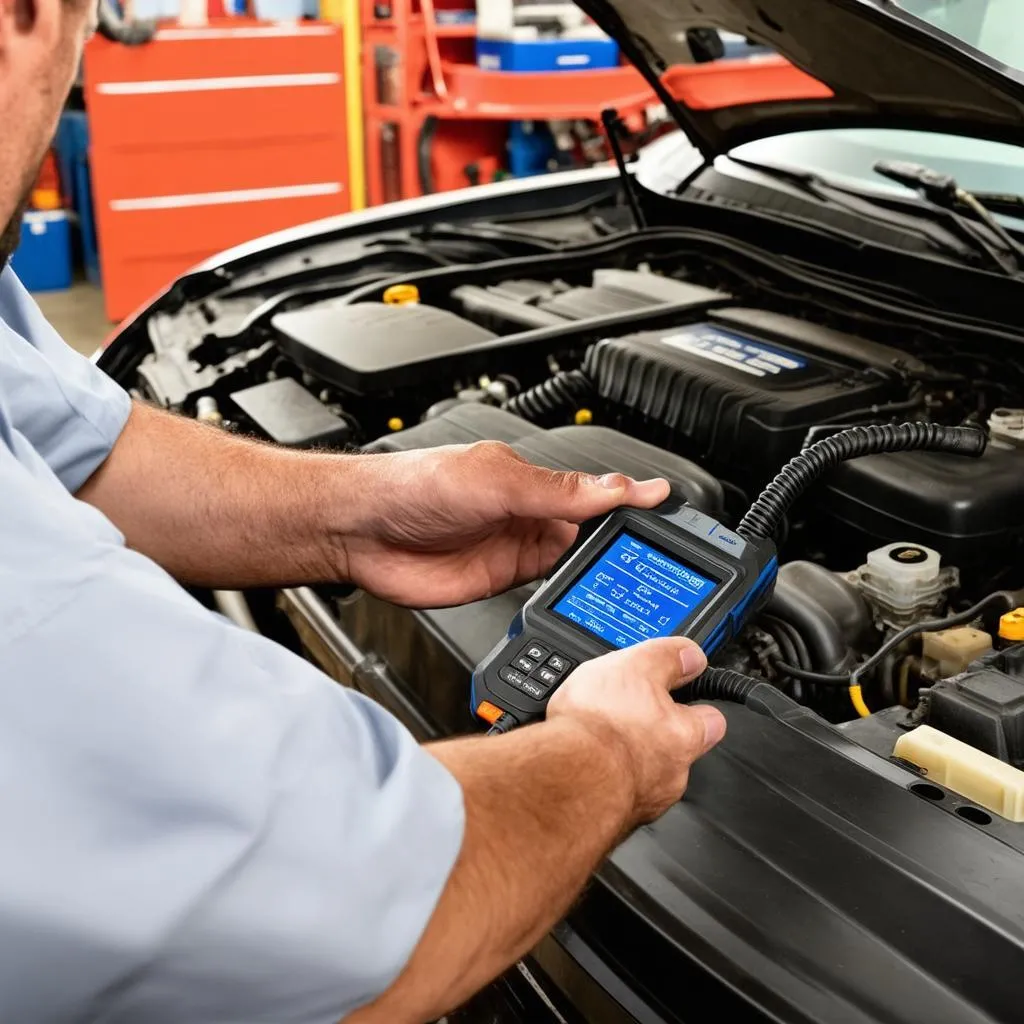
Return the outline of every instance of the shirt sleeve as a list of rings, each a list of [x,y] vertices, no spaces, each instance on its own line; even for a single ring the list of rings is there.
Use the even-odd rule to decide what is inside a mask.
[[[69,347],[52,328],[8,265],[0,274],[0,378],[11,423],[39,453],[69,491],[74,493],[106,458],[125,425],[132,405],[128,394],[92,362]]]
[[[153,563],[94,530],[95,510],[41,493],[46,483],[0,461],[0,487],[16,499],[0,505],[0,560],[7,574],[0,592],[0,812],[5,838],[0,849],[0,1020],[96,1020],[105,1024],[207,1022],[222,1024],[333,1024],[386,989],[401,972],[428,922],[461,846],[464,822],[461,790],[454,778],[383,709],[336,684],[282,647],[210,614]]]

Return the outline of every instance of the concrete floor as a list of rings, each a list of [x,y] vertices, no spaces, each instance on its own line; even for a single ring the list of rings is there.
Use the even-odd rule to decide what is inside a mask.
[[[83,354],[91,356],[114,329],[114,325],[108,320],[104,310],[102,290],[86,282],[78,282],[70,290],[35,294],[35,298],[45,316],[67,343]]]

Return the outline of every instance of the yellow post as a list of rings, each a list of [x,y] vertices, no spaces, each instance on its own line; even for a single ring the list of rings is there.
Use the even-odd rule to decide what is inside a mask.
[[[346,96],[346,122],[347,132],[349,187],[352,210],[360,210],[366,208],[365,159],[364,143],[365,136],[362,89],[361,50],[361,30],[359,0],[321,0],[321,16],[324,20],[341,24],[343,28],[344,51],[343,56],[343,68]]]

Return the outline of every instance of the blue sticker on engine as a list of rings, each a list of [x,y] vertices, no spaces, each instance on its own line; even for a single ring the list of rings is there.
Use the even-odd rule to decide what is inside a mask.
[[[685,327],[676,332],[661,339],[663,344],[679,349],[757,377],[770,377],[805,369],[808,365],[806,360],[795,354],[709,324],[698,324]]]

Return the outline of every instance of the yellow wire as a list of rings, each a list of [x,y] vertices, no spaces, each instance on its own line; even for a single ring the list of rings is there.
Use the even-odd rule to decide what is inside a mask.
[[[862,694],[862,690],[860,685],[853,685],[849,687],[849,695],[852,703],[859,716],[863,718],[870,717],[872,713],[864,701]]]

